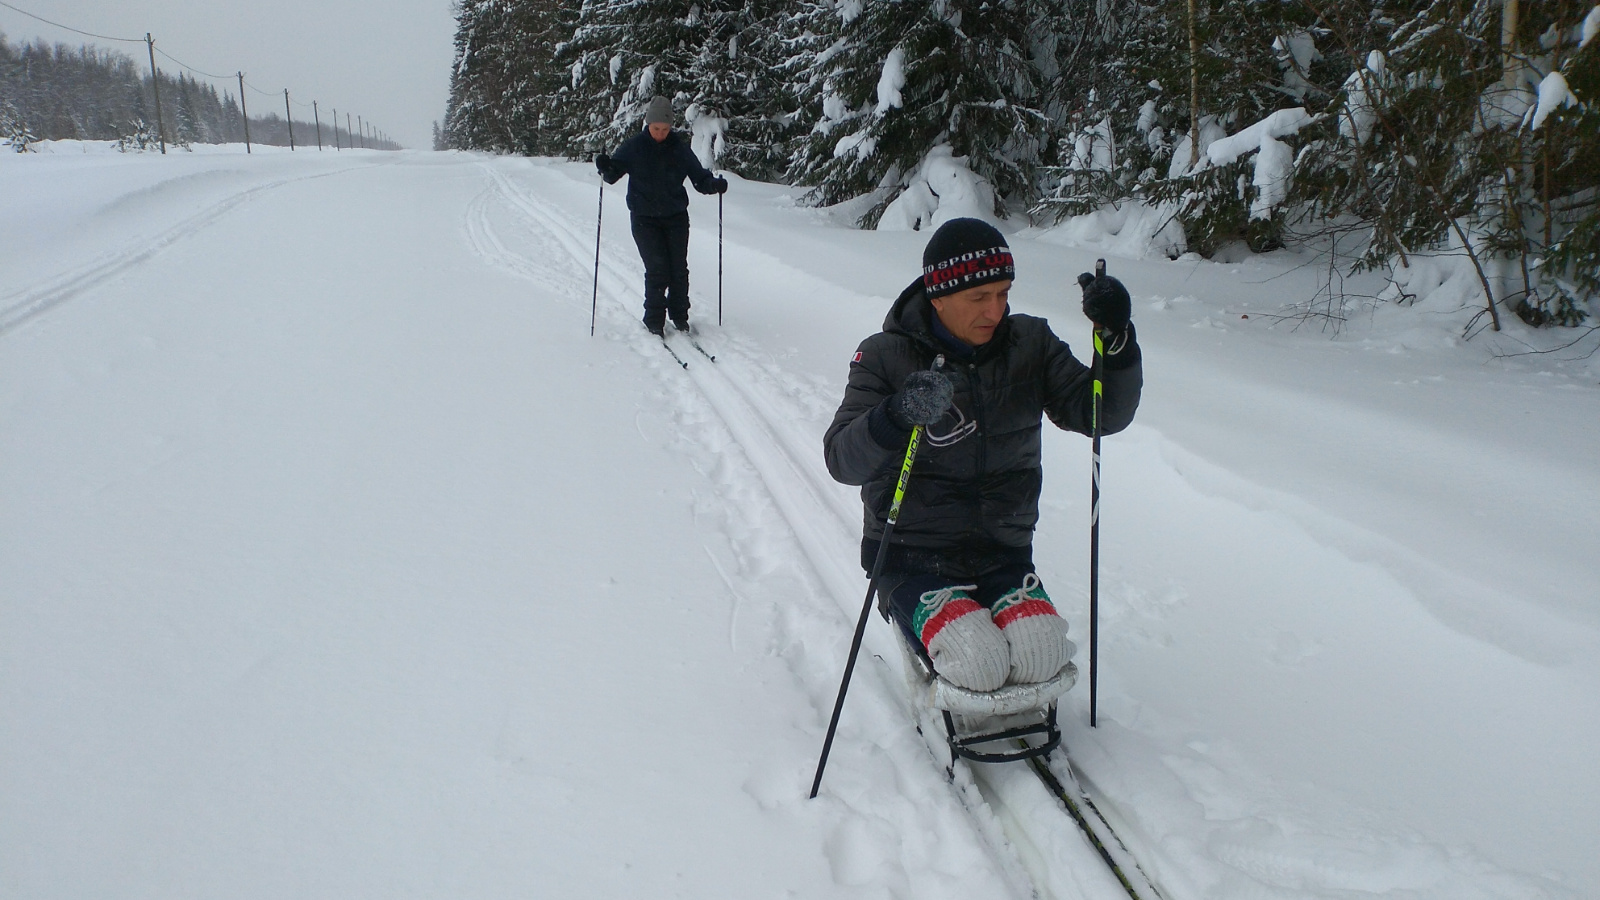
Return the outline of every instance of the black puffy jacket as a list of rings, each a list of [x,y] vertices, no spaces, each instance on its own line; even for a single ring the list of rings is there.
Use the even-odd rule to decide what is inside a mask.
[[[638,215],[660,217],[677,215],[688,210],[688,196],[682,184],[687,177],[701,194],[716,193],[717,178],[702,165],[681,133],[673,130],[665,140],[658,142],[645,130],[624,141],[610,159],[610,164],[602,175],[608,183],[614,183],[625,174],[629,176],[627,203],[631,212]]]
[[[970,361],[954,361],[931,330],[932,309],[918,280],[906,289],[891,308],[881,332],[862,341],[851,365],[845,396],[823,440],[827,466],[836,481],[862,486],[865,541],[880,541],[909,433],[893,427],[882,407],[912,371],[929,368],[940,353],[947,356],[945,371],[955,386],[954,404],[942,421],[927,428],[910,479],[892,544],[900,547],[934,549],[1023,548],[1031,545],[1042,484],[1041,425],[1045,414],[1061,429],[1090,434],[1092,417],[1092,376],[1042,319],[1017,313],[1006,316],[989,342],[979,347]],[[1130,331],[1127,343],[1107,359],[1103,375],[1102,434],[1116,433],[1131,424],[1143,389],[1140,350]]]

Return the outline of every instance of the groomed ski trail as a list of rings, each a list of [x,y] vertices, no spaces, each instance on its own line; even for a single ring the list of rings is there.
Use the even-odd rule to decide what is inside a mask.
[[[703,331],[699,339],[718,361],[686,366],[684,372],[732,441],[721,448],[703,436],[684,435],[711,452],[736,452],[758,479],[802,553],[821,593],[833,603],[810,611],[829,620],[831,630],[843,638],[851,632],[865,586],[856,565],[859,507],[819,466],[821,442],[791,425],[797,419],[775,413],[793,402],[778,388],[784,374],[726,331],[710,339]],[[1025,895],[1054,900],[1122,900],[1128,896],[1067,815],[1060,803],[1025,765],[989,766],[961,764],[952,787],[999,867]],[[483,258],[533,281],[546,270],[507,247],[488,224],[488,202],[499,201],[518,214],[519,222],[540,242],[551,239],[565,251],[562,284],[573,283],[572,272],[593,273],[595,248],[585,236],[586,226],[519,185],[491,162],[480,163],[492,184],[468,215],[473,244]],[[889,710],[906,724],[919,718],[902,689],[898,653],[879,629],[870,629],[863,648],[884,665],[858,668],[843,726]],[[601,240],[598,320],[626,335],[631,347],[660,361],[660,353],[633,313],[642,267],[617,261],[631,258],[631,245],[611,254]],[[831,699],[844,655],[839,651],[831,673],[805,686],[818,705],[819,723]],[[930,719],[920,726],[929,759],[915,762],[943,774],[942,733]],[[551,178],[550,171],[531,167],[523,173]]]

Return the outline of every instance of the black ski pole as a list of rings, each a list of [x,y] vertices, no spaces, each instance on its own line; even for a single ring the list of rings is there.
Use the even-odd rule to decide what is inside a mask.
[[[1092,447],[1090,577],[1089,592],[1090,604],[1090,725],[1097,728],[1098,603],[1099,518],[1101,455],[1101,422],[1102,382],[1104,347],[1099,323],[1095,323],[1092,335],[1093,355],[1091,368],[1092,386],[1092,417],[1091,427]],[[1106,273],[1106,261],[1098,258],[1095,267],[1095,278],[1105,277]]]
[[[722,326],[723,288],[723,194],[718,193],[719,217],[718,240],[718,327]]]
[[[594,288],[591,311],[591,336],[594,336],[597,307],[599,267],[600,256],[601,227],[603,216],[603,195],[605,182],[603,176],[600,185],[597,212],[596,242],[594,278]]]
[[[921,441],[924,426],[918,425],[913,428],[902,465],[884,531],[869,580],[869,585],[855,630],[844,673],[809,796],[813,800],[818,792],[853,671],[864,635],[879,577],[886,559],[890,542],[898,517],[914,459]],[[939,355],[934,364],[934,370],[941,369],[944,357]]]

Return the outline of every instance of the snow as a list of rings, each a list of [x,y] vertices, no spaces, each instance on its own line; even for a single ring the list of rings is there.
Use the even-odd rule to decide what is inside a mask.
[[[1542,80],[1538,88],[1538,98],[1536,107],[1531,114],[1531,128],[1537,131],[1548,117],[1560,107],[1578,105],[1578,101],[1571,91],[1565,78],[1562,73],[1553,71]]]
[[[714,169],[725,148],[726,132],[729,120],[701,108],[698,104],[691,104],[685,112],[685,120],[691,130],[691,146],[698,160],[708,169]]]
[[[901,89],[907,84],[904,70],[905,60],[905,50],[900,47],[894,47],[885,58],[876,90],[877,102],[874,113],[880,117],[891,109],[900,108],[903,104]]]
[[[680,369],[637,324],[640,271],[620,190],[606,192],[595,338],[589,338],[597,182],[586,164],[448,153],[218,148],[163,156],[58,142],[0,160],[0,457],[0,892],[6,897],[689,896],[1118,898],[1120,889],[1022,767],[997,767],[958,791],[915,730],[890,630],[872,621],[819,799],[805,800],[865,584],[858,567],[859,499],[824,474],[819,447],[855,348],[918,269],[925,233],[851,230],[846,215],[798,206],[799,189],[734,180],[725,200],[723,325],[717,323],[715,198],[692,196],[695,321],[717,360]],[[1284,252],[1226,262],[1111,257],[1133,294],[1148,383],[1137,422],[1102,450],[1100,727],[1087,727],[1085,684],[1068,693],[1061,718],[1074,759],[1166,898],[1576,898],[1600,895],[1600,612],[1594,593],[1600,483],[1592,458],[1600,369],[1576,333],[1522,328],[1460,340],[1475,304],[1378,304],[1331,333],[1286,313],[1315,295],[1325,263]],[[1038,559],[1045,582],[1081,638],[1086,632],[1088,442],[1047,428]],[[1073,281],[1116,236],[1016,229],[1014,309],[1044,316],[1077,348],[1088,339]],[[1345,286],[1377,294],[1383,281],[1363,275]]]
[[[1378,118],[1374,95],[1380,91],[1384,81],[1386,69],[1386,59],[1380,51],[1371,51],[1368,56],[1366,68],[1352,73],[1346,80],[1343,89],[1346,95],[1346,102],[1339,116],[1339,129],[1341,136],[1353,140],[1359,144],[1365,144],[1369,140]]]
[[[1074,152],[1070,165],[1073,170],[1109,172],[1115,170],[1115,147],[1110,118],[1109,115],[1094,125],[1077,133],[1074,143]]]
[[[1266,141],[1293,135],[1314,120],[1302,106],[1277,111],[1232,135],[1212,141],[1206,148],[1207,158],[1212,165],[1221,166],[1234,162],[1238,157],[1263,147]]]
[[[904,191],[886,208],[878,226],[879,230],[915,231],[921,229],[934,229],[953,218],[975,218],[994,222],[994,198],[992,186],[968,167],[966,157],[955,157],[949,145],[941,144],[929,151],[911,177]]]

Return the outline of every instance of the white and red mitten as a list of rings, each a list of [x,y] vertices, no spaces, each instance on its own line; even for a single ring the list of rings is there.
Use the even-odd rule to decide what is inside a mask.
[[[1001,597],[990,610],[993,620],[1008,641],[1010,650],[1010,682],[1020,684],[1043,682],[1054,677],[1076,652],[1076,647],[1067,637],[1069,624],[1056,611],[1036,574],[1029,573],[1019,588]]]
[[[955,685],[972,690],[986,692],[995,690],[1004,684],[1012,666],[1007,640],[985,609],[974,601],[967,592],[975,585],[949,587],[923,593],[913,613],[912,627],[927,649],[938,674]]]

